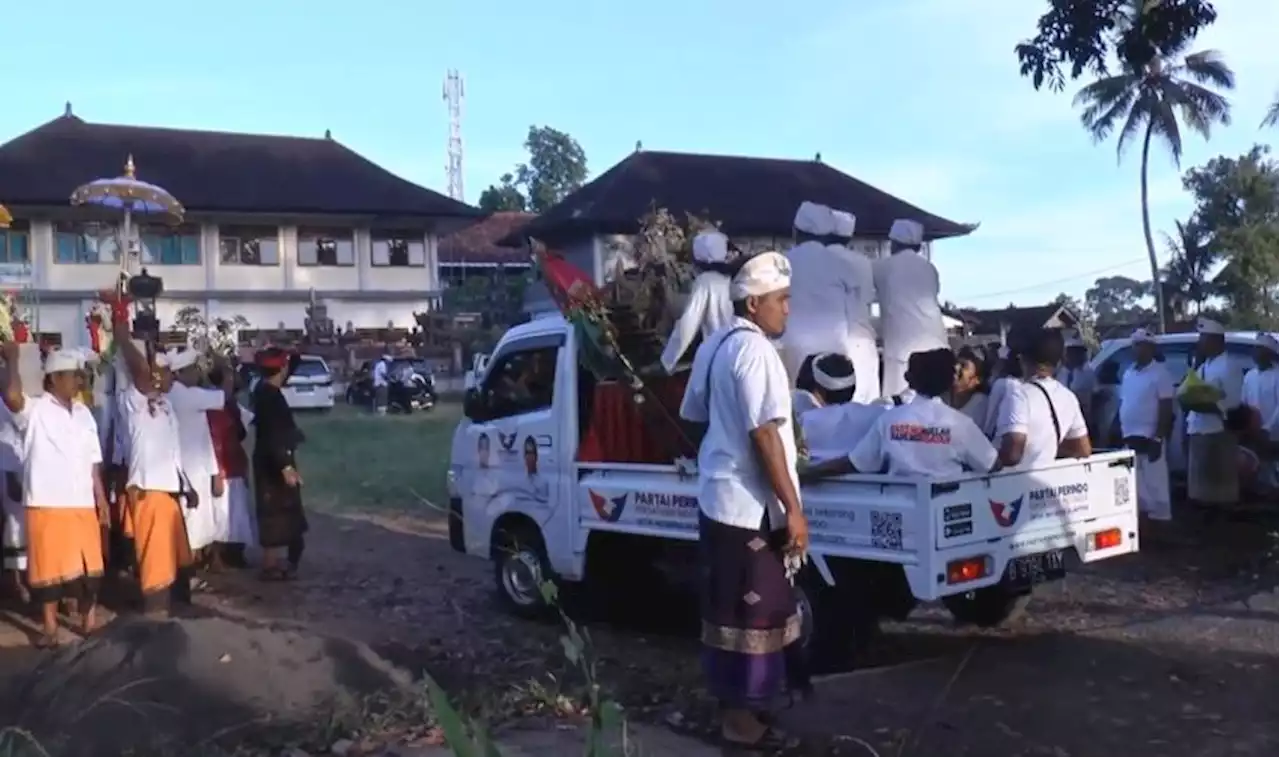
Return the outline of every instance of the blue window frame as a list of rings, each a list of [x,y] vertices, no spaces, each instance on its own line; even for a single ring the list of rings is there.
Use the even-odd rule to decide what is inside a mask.
[[[89,222],[58,221],[54,223],[54,261],[58,264],[119,264],[119,249],[113,230],[106,225]]]
[[[144,227],[141,232],[144,262],[163,265],[199,265],[201,261],[201,249],[200,228],[196,225],[184,225],[179,227],[155,226]]]
[[[0,263],[29,263],[29,228],[26,222],[15,220],[8,229],[0,229]]]

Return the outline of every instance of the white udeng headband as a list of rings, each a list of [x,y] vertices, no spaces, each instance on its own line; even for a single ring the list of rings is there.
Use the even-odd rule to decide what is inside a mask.
[[[856,374],[851,374],[844,377],[836,377],[829,374],[822,370],[818,364],[819,360],[826,358],[826,353],[814,359],[813,369],[814,377],[817,384],[825,389],[832,391],[838,391],[853,388],[856,382]]]

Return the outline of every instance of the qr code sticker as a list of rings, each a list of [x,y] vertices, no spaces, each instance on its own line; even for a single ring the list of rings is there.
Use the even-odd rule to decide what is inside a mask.
[[[871,537],[872,547],[899,551],[903,550],[902,519],[902,514],[895,512],[885,512],[873,510],[871,514]]]
[[[1127,477],[1114,479],[1114,498],[1116,506],[1121,506],[1129,504],[1131,497],[1130,482]]]

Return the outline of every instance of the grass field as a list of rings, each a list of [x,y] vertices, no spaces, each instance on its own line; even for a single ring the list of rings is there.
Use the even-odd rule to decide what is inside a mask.
[[[307,438],[299,453],[301,470],[306,488],[306,507],[320,511],[430,511],[420,498],[424,498],[441,508],[447,507],[446,477],[453,431],[462,413],[458,403],[444,403],[430,412],[418,412],[409,416],[391,415],[380,417],[341,404],[326,414],[299,412],[296,417]]]

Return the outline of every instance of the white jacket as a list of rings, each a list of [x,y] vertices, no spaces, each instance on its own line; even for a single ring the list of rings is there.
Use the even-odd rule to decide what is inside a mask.
[[[680,318],[674,326],[661,356],[661,361],[668,374],[673,372],[677,363],[700,332],[704,340],[713,333],[731,322],[733,318],[733,310],[730,292],[730,278],[725,274],[715,271],[703,271],[695,278],[691,293]]]
[[[864,256],[841,245],[824,245],[815,241],[805,241],[786,253],[792,269],[790,313],[786,331],[780,341],[789,375],[794,377],[806,357],[823,351],[851,356],[855,353],[850,344],[859,340],[875,341],[875,331],[871,321],[871,304],[876,298],[876,288],[870,261]]]
[[[914,352],[948,347],[942,313],[938,300],[940,285],[937,270],[929,260],[917,252],[905,250],[876,261],[873,265],[874,282],[880,305],[881,320],[880,324],[886,358],[904,361]]]

